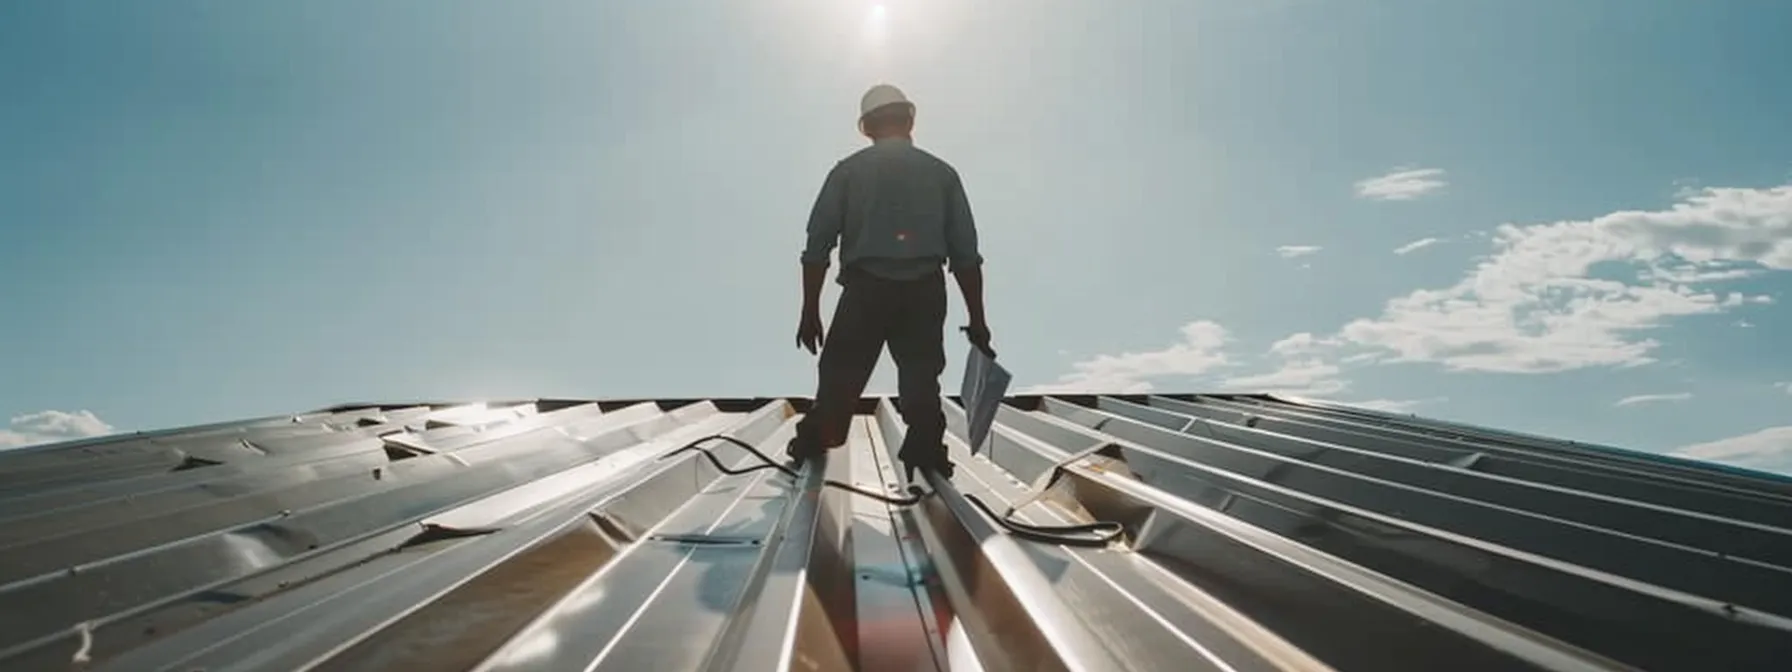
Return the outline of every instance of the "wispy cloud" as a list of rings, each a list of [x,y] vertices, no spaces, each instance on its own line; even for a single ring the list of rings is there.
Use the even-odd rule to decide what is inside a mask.
[[[1276,362],[1277,368],[1263,373],[1231,377],[1221,382],[1221,388],[1233,391],[1313,397],[1328,397],[1347,390],[1350,384],[1342,378],[1342,368],[1331,362],[1331,356],[1342,343],[1336,339],[1319,337],[1304,332],[1292,335],[1275,342],[1268,348],[1268,356]]]
[[[1253,373],[1247,371],[1220,381],[1225,387],[1329,397],[1351,389],[1344,373],[1356,365],[1417,362],[1442,364],[1447,370],[1539,374],[1598,367],[1634,367],[1658,362],[1652,355],[1662,343],[1651,335],[1677,317],[1731,312],[1775,302],[1773,298],[1712,287],[1757,273],[1792,270],[1792,187],[1705,189],[1664,210],[1618,211],[1587,220],[1501,226],[1486,238],[1495,249],[1450,287],[1417,290],[1387,301],[1378,316],[1353,320],[1331,335],[1295,334],[1270,347],[1271,369]],[[1148,392],[1157,378],[1200,375],[1235,364],[1223,349],[1230,337],[1218,324],[1198,321],[1184,327],[1184,341],[1162,350],[1101,356],[1074,364],[1074,371],[1042,389],[1112,392]],[[1635,396],[1616,402],[1621,406],[1689,399],[1689,393]],[[1278,253],[1296,257],[1318,246],[1284,246]],[[1634,279],[1623,279],[1625,268],[1634,271]]]
[[[1436,244],[1441,242],[1439,238],[1433,237],[1427,237],[1413,241],[1394,249],[1393,253],[1397,255],[1404,255]]]
[[[1692,398],[1692,393],[1669,393],[1667,394],[1650,394],[1629,396],[1617,401],[1613,406],[1622,407],[1650,403],[1686,401]]]
[[[1232,340],[1224,329],[1213,322],[1196,322],[1182,327],[1183,341],[1160,350],[1100,356],[1074,364],[1074,371],[1053,383],[1021,388],[1018,394],[1089,393],[1144,393],[1156,390],[1158,380],[1172,378],[1195,378],[1240,365],[1225,351]],[[1347,400],[1337,398],[1352,387],[1343,372],[1349,365],[1370,363],[1374,356],[1336,357],[1349,343],[1335,337],[1321,337],[1305,332],[1291,335],[1269,345],[1265,356],[1275,367],[1259,373],[1232,376],[1217,382],[1218,390],[1332,400],[1361,407],[1392,412],[1409,412],[1418,406],[1446,401],[1442,398],[1400,400],[1390,399]]]
[[[1324,249],[1320,246],[1308,245],[1285,245],[1276,248],[1276,253],[1281,257],[1287,259],[1291,259],[1315,254]]]
[[[1768,428],[1751,433],[1704,443],[1686,446],[1670,452],[1675,455],[1764,471],[1782,473],[1792,473],[1792,425]]]
[[[1398,169],[1388,174],[1362,180],[1355,184],[1356,194],[1362,198],[1386,201],[1401,201],[1412,200],[1445,187],[1448,183],[1442,179],[1445,171],[1437,168],[1424,168],[1422,169]]]
[[[1301,332],[1284,338],[1271,344],[1269,352],[1276,355],[1288,358],[1315,355],[1331,351],[1343,343],[1334,338],[1321,338],[1307,332]]]
[[[1696,267],[1665,265],[1639,270],[1639,278],[1643,280],[1658,280],[1675,283],[1699,283],[1729,281],[1750,278],[1761,274],[1764,269],[1746,268],[1716,268],[1702,270]],[[1759,297],[1765,301],[1770,302],[1770,297]]]
[[[1766,189],[1739,188],[1707,189],[1665,210],[1615,212],[1589,220],[1499,227],[1493,239],[1497,251],[1470,271],[1460,282],[1448,288],[1419,290],[1387,302],[1380,316],[1352,321],[1340,331],[1349,342],[1396,355],[1385,362],[1439,362],[1452,370],[1527,373],[1546,373],[1601,366],[1635,366],[1650,363],[1660,341],[1642,335],[1677,317],[1719,313],[1772,302],[1772,297],[1714,290],[1710,284],[1733,279],[1738,266],[1792,270],[1792,185]],[[1604,269],[1637,269],[1636,281],[1614,280],[1611,273],[1590,274],[1595,264]]]
[[[1431,404],[1447,402],[1448,397],[1435,397],[1437,398],[1402,400],[1378,399],[1342,402],[1354,406],[1391,413],[1412,413],[1420,407]]]
[[[1159,380],[1174,378],[1194,378],[1239,365],[1225,351],[1231,340],[1225,329],[1212,322],[1196,322],[1182,327],[1183,341],[1160,350],[1100,356],[1074,364],[1074,371],[1055,382],[1018,389],[1017,394],[1103,393],[1132,394],[1156,391]],[[1339,395],[1352,388],[1343,371],[1348,365],[1369,363],[1373,358],[1359,355],[1337,359],[1337,355],[1350,344],[1335,337],[1320,337],[1303,331],[1271,343],[1265,355],[1276,367],[1256,374],[1230,376],[1216,385],[1222,391],[1259,393],[1329,400],[1358,407],[1394,413],[1410,413],[1421,406],[1448,401],[1442,397],[1418,399],[1339,399]]]
[[[1099,356],[1072,364],[1072,372],[1053,383],[1028,387],[1017,391],[1021,394],[1078,393],[1133,394],[1153,391],[1156,379],[1198,376],[1231,363],[1223,349],[1232,338],[1224,327],[1212,321],[1196,321],[1181,327],[1181,340],[1158,350]]]
[[[1775,388],[1777,388],[1789,394],[1792,394],[1792,382],[1777,382],[1773,384]]]
[[[1304,358],[1284,362],[1280,368],[1266,373],[1228,378],[1221,384],[1226,389],[1253,393],[1284,394],[1298,396],[1327,397],[1348,389],[1348,382],[1340,378],[1341,370],[1338,366],[1316,358]]]
[[[87,410],[68,412],[56,410],[46,410],[11,418],[8,428],[0,429],[0,448],[13,448],[104,435],[114,433],[114,428]]]
[[[1351,389],[1351,384],[1344,374],[1345,367],[1371,360],[1360,355],[1338,358],[1339,352],[1349,344],[1335,337],[1319,337],[1307,332],[1294,334],[1273,343],[1268,350],[1270,356],[1279,361],[1279,367],[1264,373],[1231,377],[1221,382],[1223,390],[1323,399],[1368,409],[1407,414],[1422,405],[1444,401],[1444,398],[1400,400],[1388,399],[1351,400],[1338,397]]]

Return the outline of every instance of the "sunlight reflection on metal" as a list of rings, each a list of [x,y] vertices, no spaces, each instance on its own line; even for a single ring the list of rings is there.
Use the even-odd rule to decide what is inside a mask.
[[[588,611],[602,603],[607,593],[607,589],[602,583],[591,583],[589,588],[575,592],[559,605],[559,609],[568,614],[580,614]]]
[[[949,626],[946,639],[947,657],[949,669],[953,672],[981,672],[983,668],[980,661],[976,655],[958,617],[954,616]]]
[[[224,535],[222,538],[228,554],[237,571],[245,573],[274,565],[284,560],[281,553],[270,547],[266,540],[247,534],[233,533]]]
[[[559,646],[559,638],[557,633],[551,630],[540,630],[517,644],[502,651],[490,661],[494,667],[505,668],[528,669],[535,663],[550,659]]]

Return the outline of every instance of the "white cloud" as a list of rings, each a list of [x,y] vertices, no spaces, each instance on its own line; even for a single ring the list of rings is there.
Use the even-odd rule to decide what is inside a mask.
[[[1317,397],[1327,397],[1346,390],[1349,384],[1340,378],[1341,368],[1316,358],[1304,358],[1284,362],[1280,369],[1262,374],[1229,378],[1222,383],[1223,387],[1229,390],[1259,393]]]
[[[1368,363],[1429,362],[1457,371],[1548,373],[1592,367],[1634,367],[1653,363],[1658,341],[1649,334],[1677,317],[1722,313],[1774,302],[1772,297],[1712,289],[1713,284],[1792,268],[1792,185],[1764,189],[1740,188],[1703,189],[1665,210],[1613,212],[1593,219],[1528,225],[1504,224],[1485,237],[1496,248],[1452,287],[1420,290],[1387,301],[1380,315],[1351,321],[1333,335],[1293,334],[1268,349],[1278,369],[1222,380],[1223,386],[1303,396],[1331,396],[1351,388],[1341,369]],[[1100,356],[1080,362],[1056,383],[1031,388],[1035,393],[1060,391],[1130,393],[1153,391],[1155,378],[1198,376],[1233,364],[1223,351],[1227,331],[1210,321],[1184,326],[1184,341],[1163,350]],[[1645,395],[1619,401],[1622,406],[1687,398],[1682,395]],[[1362,402],[1403,409],[1418,401],[1371,400]]]
[[[1782,473],[1792,473],[1792,425],[1764,429],[1754,433],[1683,447],[1670,452],[1674,455],[1759,470]]]
[[[1792,394],[1792,382],[1777,382],[1772,385],[1777,388],[1789,394]]]
[[[1283,258],[1290,259],[1316,254],[1323,249],[1321,246],[1305,245],[1284,245],[1276,248],[1276,253]]]
[[[1028,387],[1016,392],[1022,394],[1080,393],[1133,394],[1149,392],[1155,389],[1153,379],[1198,376],[1231,363],[1223,351],[1225,346],[1231,339],[1225,327],[1210,321],[1196,321],[1181,327],[1182,341],[1159,350],[1099,356],[1073,364],[1073,371],[1053,383]]]
[[[1393,253],[1397,255],[1404,255],[1436,244],[1442,241],[1438,238],[1434,237],[1428,237],[1416,240],[1394,249]]]
[[[1674,198],[1681,199],[1687,198],[1697,193],[1699,188],[1699,180],[1696,178],[1679,178],[1672,181],[1671,184],[1674,188],[1672,193]]]
[[[1340,402],[1348,405],[1391,413],[1411,414],[1420,406],[1448,401],[1446,397],[1436,397],[1438,398],[1401,400],[1378,399]]]
[[[1701,270],[1697,268],[1682,265],[1669,267],[1655,266],[1638,271],[1639,280],[1658,280],[1673,283],[1689,284],[1693,283],[1716,282],[1743,279],[1759,275],[1764,271],[1762,269],[1748,268],[1718,269]],[[1771,297],[1753,297],[1760,302],[1771,303]]]
[[[1595,366],[1635,366],[1650,363],[1659,341],[1640,335],[1677,317],[1721,313],[1749,304],[1771,303],[1771,297],[1723,293],[1700,286],[1737,277],[1742,268],[1792,270],[1792,185],[1768,189],[1705,189],[1666,210],[1614,212],[1594,219],[1524,226],[1502,225],[1494,237],[1496,252],[1455,285],[1441,290],[1420,290],[1389,301],[1380,316],[1347,323],[1340,334],[1352,343],[1395,354],[1391,361],[1442,363],[1451,370],[1532,373],[1556,372]],[[1635,282],[1613,279],[1614,271],[1638,271]]]
[[[1269,348],[1269,354],[1280,360],[1280,368],[1265,373],[1229,378],[1221,382],[1222,389],[1229,391],[1268,394],[1329,400],[1358,407],[1406,414],[1418,406],[1444,401],[1444,398],[1403,400],[1379,399],[1357,400],[1343,400],[1336,397],[1351,388],[1351,384],[1344,376],[1344,366],[1365,362],[1374,358],[1355,355],[1338,359],[1339,351],[1349,344],[1335,337],[1318,337],[1303,331],[1274,342]]]
[[[1184,341],[1159,351],[1100,356],[1074,365],[1075,371],[1056,382],[1019,389],[1016,394],[1108,393],[1113,394],[1138,394],[1156,391],[1155,378],[1200,376],[1235,364],[1223,351],[1231,339],[1223,328],[1211,322],[1196,322],[1182,327]],[[1337,400],[1335,396],[1350,389],[1350,383],[1343,376],[1343,368],[1331,361],[1348,343],[1335,337],[1319,337],[1303,331],[1278,340],[1267,349],[1269,357],[1279,362],[1279,368],[1267,372],[1226,378],[1217,385],[1223,391],[1333,400],[1358,407],[1407,414],[1419,406],[1447,400],[1443,398],[1396,400],[1391,399]],[[1361,363],[1373,358],[1357,355],[1337,360],[1343,364]]]
[[[1330,351],[1341,345],[1342,341],[1335,338],[1320,338],[1306,332],[1302,332],[1287,337],[1272,344],[1269,349],[1272,354],[1284,357],[1295,357]]]
[[[1328,361],[1342,342],[1334,338],[1322,338],[1303,331],[1274,342],[1269,348],[1269,354],[1280,361],[1279,369],[1260,374],[1231,377],[1221,382],[1222,388],[1232,391],[1314,397],[1328,397],[1348,389],[1349,385],[1341,376],[1342,371],[1339,366]]]
[[[70,412],[54,410],[44,411],[13,417],[7,429],[0,429],[0,449],[12,448],[105,435],[115,432],[114,428],[101,420],[89,410]]]
[[[1648,403],[1685,401],[1692,398],[1691,393],[1669,393],[1667,394],[1654,394],[1636,395],[1623,398],[1616,402],[1613,406],[1622,407]]]
[[[1359,181],[1354,185],[1358,197],[1376,200],[1393,201],[1412,200],[1447,186],[1447,182],[1441,179],[1445,171],[1435,168],[1423,169],[1398,169],[1388,174]]]

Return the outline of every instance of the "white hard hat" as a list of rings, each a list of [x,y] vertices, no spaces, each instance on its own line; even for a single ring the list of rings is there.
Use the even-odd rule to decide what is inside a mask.
[[[895,86],[887,84],[879,84],[870,88],[863,96],[861,100],[861,118],[876,109],[893,104],[903,104],[912,105],[903,92]]]

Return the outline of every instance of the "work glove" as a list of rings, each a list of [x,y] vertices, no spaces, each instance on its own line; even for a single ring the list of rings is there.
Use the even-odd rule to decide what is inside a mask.
[[[818,456],[823,452],[812,440],[805,440],[800,436],[791,438],[786,447],[786,454],[790,459],[789,467],[793,469],[800,469],[808,460]]]
[[[960,327],[960,331],[964,333],[972,345],[980,350],[991,359],[995,358],[996,354],[990,346],[991,335],[987,324],[979,322],[973,322],[972,324]]]

